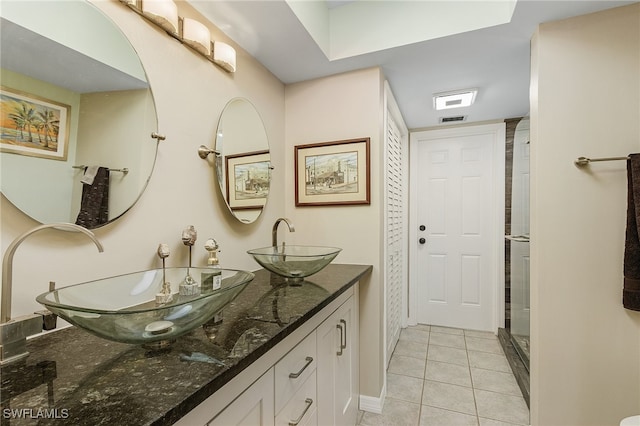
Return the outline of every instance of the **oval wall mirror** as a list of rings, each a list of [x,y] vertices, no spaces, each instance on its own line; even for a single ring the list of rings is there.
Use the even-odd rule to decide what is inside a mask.
[[[229,210],[233,216],[243,223],[252,223],[259,217],[267,201],[269,195],[271,167],[268,139],[263,122],[257,110],[251,102],[243,98],[235,98],[227,103],[221,115],[217,128],[215,146],[215,166],[219,187]]]
[[[151,136],[157,129],[157,118],[152,93],[142,65],[134,49],[119,28],[97,8],[88,2],[76,0],[60,2],[41,1],[25,2],[3,2],[1,14],[0,100],[1,104],[0,131],[1,193],[16,207],[40,223],[65,222],[77,223],[88,228],[96,228],[116,220],[129,210],[142,194],[151,176],[155,163],[158,141]]]

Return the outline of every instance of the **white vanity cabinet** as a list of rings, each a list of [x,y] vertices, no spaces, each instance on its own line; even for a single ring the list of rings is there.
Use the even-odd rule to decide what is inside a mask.
[[[358,288],[357,283],[308,320],[198,406],[177,422],[175,426],[205,425],[209,426],[262,425],[309,426],[356,425],[359,392],[358,381]]]
[[[318,356],[317,374],[318,382],[318,425],[355,425],[357,417],[359,390],[358,341],[359,337],[357,307],[354,297],[350,297],[347,301],[316,329]]]

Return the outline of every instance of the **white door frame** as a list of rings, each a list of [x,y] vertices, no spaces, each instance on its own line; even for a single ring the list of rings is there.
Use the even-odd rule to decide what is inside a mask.
[[[417,152],[416,146],[418,137],[422,139],[439,139],[447,137],[468,136],[482,134],[493,134],[492,140],[494,160],[494,169],[492,175],[492,184],[495,189],[493,202],[492,223],[493,234],[492,245],[492,254],[495,260],[491,273],[493,282],[495,286],[493,290],[495,306],[492,323],[492,330],[497,334],[498,328],[504,327],[505,317],[505,277],[504,273],[505,261],[504,243],[505,227],[505,148],[506,126],[504,122],[497,123],[440,128],[418,131],[410,133],[410,171],[409,177],[410,181],[409,198],[411,200],[409,210],[409,313],[408,324],[413,325],[417,324],[417,308],[418,280],[416,268],[417,262],[418,233],[417,206],[418,188],[417,179],[418,161],[417,156],[411,154]]]

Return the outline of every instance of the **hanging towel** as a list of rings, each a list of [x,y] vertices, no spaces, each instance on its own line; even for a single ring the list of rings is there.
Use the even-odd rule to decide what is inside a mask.
[[[639,237],[640,223],[640,154],[631,154],[627,163],[628,192],[627,203],[627,222],[625,243],[624,268],[623,306],[627,309],[640,311],[640,235]]]
[[[95,228],[108,222],[109,173],[109,169],[104,167],[98,167],[90,185],[83,182],[82,196],[80,210],[77,219],[75,223],[88,229]]]
[[[89,167],[85,167],[85,169],[83,177],[81,178],[81,182],[84,184],[92,185],[99,168],[98,166],[87,166]]]

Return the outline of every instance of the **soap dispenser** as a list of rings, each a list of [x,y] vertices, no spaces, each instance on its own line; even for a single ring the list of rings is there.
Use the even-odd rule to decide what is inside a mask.
[[[208,253],[207,265],[212,269],[212,271],[202,272],[202,292],[209,292],[219,289],[221,286],[222,276],[221,278],[222,273],[217,256],[217,252],[219,251],[219,246],[215,239],[211,238],[206,241],[204,246]]]

